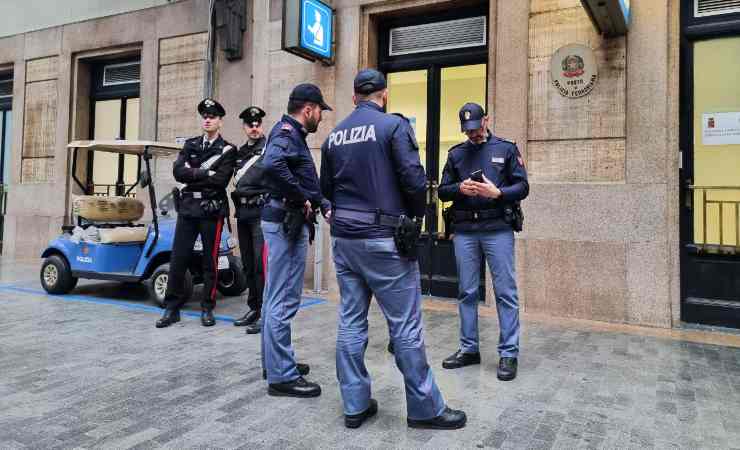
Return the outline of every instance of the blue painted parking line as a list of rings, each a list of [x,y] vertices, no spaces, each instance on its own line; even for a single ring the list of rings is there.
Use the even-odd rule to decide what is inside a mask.
[[[52,295],[43,290],[12,285],[4,285],[0,284],[0,292],[13,292],[33,295],[37,295],[54,300],[105,305],[120,307],[118,308],[141,310],[161,314],[162,309],[155,306],[138,304],[116,299],[93,296],[69,294],[65,295]],[[304,297],[299,308],[306,308],[326,303],[326,300],[318,298]],[[229,316],[219,315],[214,315],[217,321],[232,322],[237,319]],[[199,318],[201,312],[191,311],[181,311],[181,315]]]

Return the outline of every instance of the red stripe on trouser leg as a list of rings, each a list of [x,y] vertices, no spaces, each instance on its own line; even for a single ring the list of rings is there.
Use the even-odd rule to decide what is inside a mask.
[[[264,241],[262,251],[263,273],[263,279],[266,283],[267,277],[267,271],[268,253],[267,255],[268,249],[266,241],[265,243]]]
[[[222,217],[218,219],[216,229],[216,235],[214,241],[214,246],[212,250],[212,257],[214,273],[214,277],[213,284],[210,295],[211,301],[212,299],[215,303],[218,280],[218,261],[222,230],[223,226],[223,222],[224,218]]]

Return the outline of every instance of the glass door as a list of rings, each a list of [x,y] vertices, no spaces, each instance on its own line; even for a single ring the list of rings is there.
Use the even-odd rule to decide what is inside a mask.
[[[115,196],[123,196],[136,182],[139,170],[139,161],[137,156],[110,153],[106,152],[95,152],[92,156],[92,170],[88,172],[91,176],[87,184],[92,187],[92,195]],[[139,139],[139,98],[118,98],[109,100],[99,100],[93,102],[93,139],[99,140]],[[135,192],[133,191],[128,195],[135,196]]]
[[[458,114],[460,107],[467,102],[475,102],[485,106],[486,90],[486,64],[443,66],[432,65],[416,70],[391,72],[387,74],[389,87],[388,112],[399,112],[408,118],[415,130],[420,149],[420,158],[427,174],[427,208],[420,245],[420,267],[422,274],[422,290],[424,294],[442,297],[457,297],[457,272],[452,242],[446,235],[442,211],[450,205],[439,201],[437,191],[449,148],[467,139],[460,129]]]
[[[684,182],[687,190],[684,194],[682,238],[684,260],[681,265],[683,298],[682,319],[686,321],[726,325],[734,311],[740,318],[740,83],[740,36],[694,41],[691,53],[691,122],[689,126],[688,153],[684,161]]]

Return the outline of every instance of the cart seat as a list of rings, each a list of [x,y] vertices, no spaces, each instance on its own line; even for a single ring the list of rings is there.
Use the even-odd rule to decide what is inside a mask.
[[[146,241],[148,233],[148,227],[144,226],[133,227],[121,226],[110,228],[99,228],[100,242],[102,244],[131,243],[142,243]]]
[[[144,206],[142,202],[134,198],[113,196],[96,196],[88,195],[86,196],[78,196],[74,199],[73,206],[73,213],[78,216],[92,222],[106,223],[107,222],[135,222],[141,219],[144,214]]]

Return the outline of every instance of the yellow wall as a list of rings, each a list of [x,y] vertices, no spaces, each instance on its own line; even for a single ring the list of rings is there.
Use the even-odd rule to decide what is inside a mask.
[[[704,190],[697,189],[694,194],[694,238],[696,243],[739,245],[737,238],[739,214],[737,205],[729,202],[740,202],[740,145],[704,145],[702,141],[703,113],[740,112],[740,37],[732,37],[696,42],[694,49],[694,186],[711,186],[738,187],[738,190],[706,190],[707,201],[722,201],[723,222],[722,227],[723,235],[720,243],[720,205],[708,204],[706,217],[707,227],[706,243],[704,239]]]

